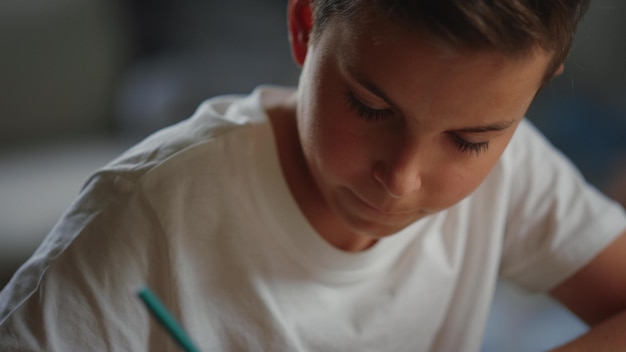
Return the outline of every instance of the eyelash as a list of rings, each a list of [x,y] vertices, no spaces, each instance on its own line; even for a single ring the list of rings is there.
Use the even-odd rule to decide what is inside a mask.
[[[475,153],[477,156],[487,151],[489,146],[489,141],[474,143],[469,142],[456,135],[452,135],[453,141],[457,150],[463,153],[470,154]]]
[[[389,118],[393,112],[389,110],[380,110],[371,108],[364,104],[350,91],[346,92],[346,97],[350,108],[357,112],[358,116],[369,122],[375,122],[383,120]]]
[[[351,91],[347,91],[346,97],[350,108],[357,112],[360,118],[362,118],[369,122],[377,122],[388,118],[393,112],[389,110],[380,110],[371,108],[361,102]],[[455,146],[458,151],[467,154],[475,153],[477,156],[487,151],[489,146],[489,141],[473,143],[467,141],[457,135],[451,134]]]

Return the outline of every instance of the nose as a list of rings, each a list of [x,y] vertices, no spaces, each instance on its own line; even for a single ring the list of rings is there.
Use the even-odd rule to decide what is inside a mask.
[[[421,185],[421,178],[419,169],[415,163],[415,161],[408,161],[404,163],[398,162],[385,163],[381,162],[376,163],[373,168],[373,177],[386,191],[389,196],[397,199],[405,197],[420,189]]]

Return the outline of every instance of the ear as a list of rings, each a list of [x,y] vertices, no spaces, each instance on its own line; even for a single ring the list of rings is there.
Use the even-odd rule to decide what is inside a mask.
[[[313,0],[289,0],[288,9],[288,23],[289,37],[292,55],[295,61],[299,66],[303,65],[306,57],[309,41],[310,34],[312,29],[313,23],[312,11],[310,2]]]
[[[554,73],[553,76],[554,77],[561,75],[564,71],[564,65],[565,64],[561,63]]]

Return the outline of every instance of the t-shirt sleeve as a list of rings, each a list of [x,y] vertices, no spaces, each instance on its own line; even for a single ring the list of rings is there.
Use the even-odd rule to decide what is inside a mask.
[[[587,263],[626,229],[626,215],[623,208],[586,182],[578,170],[535,129],[526,119],[519,127],[514,138],[505,153],[511,181],[510,188],[510,206],[504,242],[500,276],[532,291],[546,291],[556,286]]]
[[[0,351],[44,350],[55,351],[100,351],[104,350],[133,351],[145,350],[148,345],[150,317],[135,295],[138,288],[156,278],[168,275],[166,264],[159,270],[159,263],[167,263],[167,251],[159,225],[142,193],[136,185],[119,176],[103,174],[88,183],[77,200],[70,208],[30,259],[20,269],[0,294]]]

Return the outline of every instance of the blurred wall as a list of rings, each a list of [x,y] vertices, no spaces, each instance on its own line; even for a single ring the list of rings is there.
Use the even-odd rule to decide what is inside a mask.
[[[570,56],[566,63],[564,74],[557,78],[540,92],[528,113],[529,118],[541,129],[552,142],[574,161],[589,181],[626,206],[626,121],[626,20],[626,2],[619,0],[592,0],[590,10],[579,27]]]
[[[91,133],[107,128],[110,118],[113,90],[131,54],[129,24],[124,10],[116,0],[2,0],[0,4],[0,148],[8,148],[16,145],[29,145],[43,141],[50,141],[81,133]]]
[[[253,1],[249,0],[207,1],[200,0],[160,1],[132,0],[130,5],[140,55],[120,85],[115,116],[118,127],[125,133],[141,135],[170,124],[191,114],[202,100],[220,94],[247,93],[260,84],[296,84],[299,71],[291,59],[286,32],[286,0]]]

